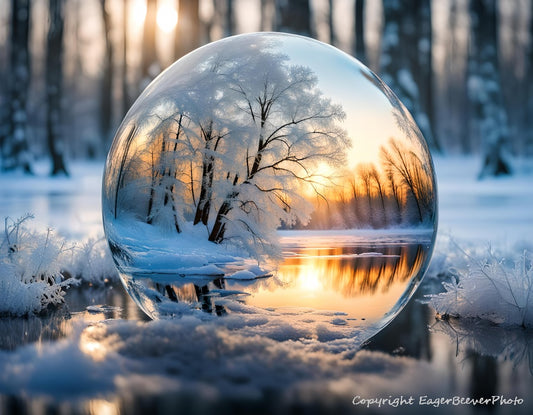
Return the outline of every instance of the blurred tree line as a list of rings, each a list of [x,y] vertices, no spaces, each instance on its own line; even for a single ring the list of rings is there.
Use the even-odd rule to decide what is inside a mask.
[[[106,155],[115,130],[135,98],[156,75],[175,60],[202,44],[235,34],[252,31],[283,31],[314,37],[334,45],[356,57],[380,75],[412,113],[433,151],[445,154],[481,154],[484,161],[479,176],[511,173],[508,156],[533,156],[533,43],[533,0],[181,0],[0,0],[0,167],[2,171],[21,170],[30,173],[35,159],[47,157],[51,160],[51,174],[68,174],[68,159],[102,158]]]

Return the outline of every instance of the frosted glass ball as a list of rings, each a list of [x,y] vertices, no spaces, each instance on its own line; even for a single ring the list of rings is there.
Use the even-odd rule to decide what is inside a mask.
[[[427,144],[410,114],[390,89],[377,76],[357,60],[331,46],[304,37],[277,33],[256,33],[231,37],[203,46],[174,63],[146,88],[123,119],[108,155],[103,182],[103,219],[106,236],[124,286],[138,305],[152,318],[170,317],[200,310],[212,314],[263,312],[269,314],[313,317],[312,321],[346,326],[372,334],[389,322],[413,294],[419,284],[430,259],[437,226],[437,200],[434,171]]]

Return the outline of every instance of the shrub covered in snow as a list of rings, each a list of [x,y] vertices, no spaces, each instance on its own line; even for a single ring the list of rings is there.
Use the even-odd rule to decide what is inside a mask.
[[[31,231],[25,227],[26,222],[33,216],[27,215],[14,222],[6,217],[4,234],[0,240],[0,314],[15,315],[19,316],[41,312],[49,306],[55,306],[64,302],[64,289],[78,282],[75,278],[65,278],[62,272],[62,263],[71,248],[65,246],[65,241],[53,235],[50,229],[43,233]]]
[[[66,261],[62,268],[69,274],[82,280],[92,285],[99,286],[103,285],[108,282],[118,280],[118,275],[115,267],[105,238],[96,239],[91,238],[80,244],[76,244],[74,248],[71,252],[71,256]]]
[[[527,251],[514,260],[508,261],[496,258],[495,254],[489,249],[488,255],[482,259],[462,251],[468,260],[466,267],[454,268],[449,270],[452,275],[451,282],[443,282],[444,292],[437,294],[428,295],[428,303],[441,315],[457,317],[480,318],[502,325],[516,325],[526,327],[533,327],[533,264]]]

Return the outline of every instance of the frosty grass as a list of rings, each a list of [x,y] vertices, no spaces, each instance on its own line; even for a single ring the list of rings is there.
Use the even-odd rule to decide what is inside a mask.
[[[94,285],[100,285],[116,275],[110,256],[106,251],[106,245],[103,241],[89,240],[79,246],[71,245],[48,229],[44,232],[29,230],[25,224],[34,217],[28,214],[17,220],[5,219],[4,232],[0,240],[0,315],[24,316],[30,314],[41,313],[49,307],[56,307],[64,302],[65,290],[73,285],[78,285],[83,280]]]

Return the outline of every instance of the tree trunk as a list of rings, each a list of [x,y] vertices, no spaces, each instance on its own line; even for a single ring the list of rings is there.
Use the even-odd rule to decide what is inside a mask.
[[[235,190],[227,195],[218,212],[216,218],[213,228],[210,233],[208,240],[216,243],[220,243],[224,240],[226,228],[226,215],[230,212],[233,207],[233,202],[239,195],[239,190]],[[233,183],[234,189],[237,184],[239,178],[237,173],[234,178]],[[228,175],[229,178],[229,172]]]
[[[141,72],[140,93],[155,77],[159,73],[160,69],[157,57],[156,38],[157,0],[147,0],[147,6],[144,24],[144,28],[142,44]]]
[[[462,34],[466,12],[460,8],[460,0],[451,0],[447,22],[448,34],[444,69],[446,74],[441,93],[444,98],[439,104],[439,119],[442,123],[439,133],[446,137],[445,144],[448,149],[457,150],[464,154],[472,154],[472,137],[469,131],[469,107],[468,90],[465,86],[467,82],[468,41],[463,40]]]
[[[21,169],[27,173],[32,173],[31,162],[31,156],[29,151],[27,127],[27,98],[30,79],[29,25],[30,13],[30,0],[11,0],[11,21],[9,67],[9,98],[7,111],[7,128],[0,138],[2,161],[2,170],[9,170]]]
[[[480,137],[484,156],[479,178],[489,175],[493,176],[511,173],[511,169],[504,156],[503,152],[508,143],[508,124],[506,112],[504,107],[500,81],[498,51],[498,33],[497,10],[495,0],[470,0],[469,7],[471,19],[471,34],[472,38],[470,55],[468,84],[473,118],[473,127]]]
[[[238,196],[238,192],[234,192],[230,194],[222,204],[217,214],[216,220],[212,230],[210,233],[208,240],[217,244],[221,243],[224,239],[226,227],[225,220],[227,214],[231,211],[232,207],[232,201]]]
[[[415,78],[419,88],[420,103],[421,111],[427,116],[427,125],[425,129],[424,135],[430,146],[438,152],[442,152],[442,146],[438,138],[435,133],[435,113],[433,91],[434,93],[433,76],[434,74],[433,69],[432,48],[433,42],[432,27],[431,0],[417,0],[418,5],[417,9],[418,11],[417,22],[412,22],[417,29],[418,49],[418,61],[416,67]]]
[[[201,222],[207,226],[211,206],[212,190],[212,186],[214,174],[214,166],[215,160],[213,156],[204,155],[204,158],[202,170],[202,177],[200,194],[193,224],[195,225]]]
[[[335,29],[334,18],[334,1],[332,0],[328,0],[328,21],[329,37],[329,41],[331,45],[335,45],[336,43]]]
[[[529,121],[533,119],[533,0],[530,5],[529,37],[529,43],[526,56],[528,64],[526,79],[528,87],[527,94],[527,101],[526,116],[527,120],[525,124],[529,126],[525,134],[526,139],[525,148],[526,155],[530,156],[533,155],[533,130]]]
[[[364,26],[364,21],[365,0],[355,0],[355,31],[354,48],[353,52],[354,56],[362,62],[367,64],[366,47],[365,43]]]
[[[272,29],[272,15],[270,7],[271,7],[271,1],[273,0],[260,0],[260,31],[271,31]]]
[[[174,53],[175,59],[178,59],[195,49],[200,45],[201,41],[200,37],[201,30],[201,26],[199,14],[199,0],[190,0],[186,1],[180,0],[178,7],[178,23],[175,30]]]
[[[235,32],[234,11],[234,7],[233,0],[226,0],[226,13],[225,32],[226,36],[232,36]]]
[[[131,105],[128,80],[128,44],[129,12],[129,0],[124,0],[122,12],[123,16],[122,29],[123,44],[122,65],[122,73],[121,77],[122,85],[122,98],[123,114],[125,115],[128,111]]]
[[[287,0],[282,2],[280,1],[277,2],[276,15],[277,30],[279,31],[293,33],[311,37],[311,17],[309,0]]]
[[[57,175],[62,173],[68,175],[64,160],[62,130],[61,132],[62,122],[62,93],[63,73],[62,64],[64,23],[63,18],[63,0],[49,0],[50,23],[47,41],[46,72],[47,123],[47,141],[52,163],[51,175]]]
[[[110,139],[111,131],[112,117],[113,81],[113,56],[114,50],[111,37],[111,21],[110,16],[106,8],[108,4],[106,0],[100,0],[101,10],[104,27],[105,40],[104,44],[105,48],[104,63],[102,78],[100,99],[99,128],[104,151],[106,150]]]
[[[218,137],[216,141],[213,132],[213,121],[210,122],[207,128],[201,127],[201,134],[204,140],[204,151],[202,165],[201,188],[193,224],[195,225],[201,222],[207,226],[211,206],[212,192],[212,187],[214,176],[214,171],[215,159],[211,152],[216,151],[220,137]],[[213,141],[215,141],[215,145],[211,146]]]
[[[383,0],[383,6],[385,23],[382,46],[382,71],[384,80],[396,94],[414,117],[429,146],[435,150],[440,151],[440,145],[433,133],[433,114],[432,80],[431,23],[430,0],[410,0],[402,3],[395,0]]]

